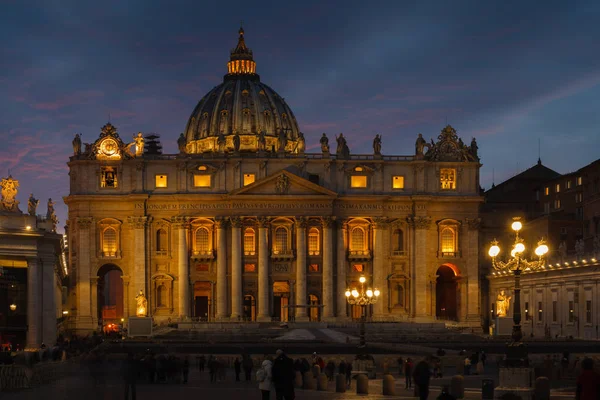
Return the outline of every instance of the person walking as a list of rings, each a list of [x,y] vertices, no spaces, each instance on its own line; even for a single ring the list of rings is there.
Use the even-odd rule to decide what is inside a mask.
[[[257,370],[256,375],[257,380],[259,383],[259,387],[262,396],[262,400],[270,400],[270,394],[273,387],[273,378],[272,371],[273,363],[267,359],[262,362],[261,367]]]
[[[244,355],[242,361],[242,366],[244,370],[245,376],[245,380],[247,381],[251,381],[251,374],[253,367],[253,361],[250,355]]]
[[[407,358],[407,359],[404,365],[405,385],[405,389],[410,389],[412,386],[412,381],[413,363],[411,358]]]
[[[416,387],[417,385],[419,400],[427,400],[429,392],[429,386],[431,375],[429,362],[426,360],[422,360],[415,366],[414,373],[414,380]]]
[[[404,366],[404,359],[401,357],[400,356],[397,360],[398,368],[399,372],[399,376],[400,378],[403,374]]]
[[[186,356],[183,361],[182,367],[183,383],[186,384],[187,384],[188,380],[190,363],[189,360],[188,356]]]
[[[129,352],[126,360],[124,364],[123,376],[125,385],[124,392],[124,396],[125,400],[129,400],[129,394],[131,390],[131,400],[136,400],[136,382],[139,372],[138,368],[137,361],[134,357],[133,353]]]
[[[199,368],[199,372],[204,372],[206,360],[204,355],[201,355],[199,358],[199,362],[198,364]]]
[[[212,383],[216,383],[217,377],[217,372],[218,364],[213,355],[209,356],[207,365],[209,372],[210,378],[210,382]]]
[[[470,375],[471,361],[472,360],[468,357],[467,356],[464,360],[464,372],[465,376],[468,375]]]
[[[295,373],[293,367],[293,360],[286,356],[282,349],[276,351],[276,358],[273,364],[273,371],[272,373],[274,386],[276,393],[276,400],[295,400],[295,395],[294,387]]]
[[[582,363],[582,371],[577,379],[576,394],[576,400],[596,400],[600,399],[600,375],[594,371],[594,361],[590,358],[585,358]]]
[[[236,357],[234,363],[235,379],[238,383],[240,381],[241,365],[241,361],[240,363],[239,357]]]
[[[348,362],[347,364],[346,362],[346,379],[347,387],[350,388],[351,386],[352,373],[353,367],[352,362]]]

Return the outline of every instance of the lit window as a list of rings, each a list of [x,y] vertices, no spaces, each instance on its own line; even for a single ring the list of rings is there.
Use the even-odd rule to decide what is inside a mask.
[[[198,169],[200,171],[207,171],[207,167],[203,165],[201,166],[199,166]]]
[[[560,192],[560,184],[556,184],[555,187],[555,192],[558,193]]]
[[[559,209],[561,207],[561,203],[560,199],[556,199],[554,202],[554,207],[555,209]]]
[[[546,196],[549,195],[549,187],[545,187],[544,192],[544,193]]]
[[[309,267],[309,272],[319,272],[319,264],[310,264]]]
[[[351,187],[354,188],[366,188],[367,186],[367,176],[351,176]]]
[[[440,170],[440,186],[442,190],[452,190],[456,189],[456,170],[454,169],[445,168]]]
[[[288,232],[286,228],[282,227],[278,227],[275,231],[274,254],[286,254],[288,251]]]
[[[249,228],[245,230],[244,235],[244,251],[245,255],[255,255],[255,233],[253,229]]]
[[[576,196],[576,203],[581,203],[583,200],[583,193],[579,192],[580,193],[576,193],[575,198]]]
[[[209,234],[208,229],[204,228],[205,227],[201,227],[196,230],[195,235],[195,251],[200,254],[207,254],[209,251]]]
[[[254,264],[244,264],[244,272],[256,272],[256,265]]]
[[[167,233],[165,229],[159,229],[156,233],[156,251],[161,252],[167,251]]]
[[[542,302],[538,302],[538,322],[541,322],[542,320],[542,314],[543,310],[542,306]]]
[[[309,230],[308,241],[308,247],[309,255],[319,255],[320,251],[319,240],[319,230],[316,228],[312,228]]]
[[[351,234],[351,244],[350,242],[351,251],[364,251],[365,249],[365,232],[363,228],[359,227],[356,227],[352,229]]]
[[[194,187],[198,187],[209,188],[211,187],[211,175],[194,175]]]
[[[354,171],[359,172],[365,171],[364,170],[364,168],[362,167],[356,167],[355,166]]]
[[[106,228],[103,233],[103,255],[107,257],[112,257],[116,256],[117,246],[117,231],[113,228]]]
[[[455,233],[453,229],[449,228],[444,228],[441,233],[441,241],[442,253],[453,253],[456,251],[455,248]]]
[[[360,273],[364,272],[364,265],[360,264],[354,264],[353,266],[353,270]]]
[[[117,180],[117,169],[113,167],[102,167],[101,172],[101,188],[114,188],[118,187]]]
[[[582,184],[582,177],[580,176],[576,178],[576,182],[577,186],[581,186]]]
[[[243,185],[246,186],[251,184],[255,182],[255,174],[244,174],[243,179]]]
[[[404,187],[404,176],[393,176],[392,185],[393,185],[393,189],[403,189]]]
[[[209,270],[209,264],[205,263],[197,263],[195,268],[196,272],[208,272]]]
[[[156,175],[155,178],[155,187],[158,188],[166,188],[167,186],[167,175]]]
[[[567,189],[571,189],[572,185],[572,180],[571,182],[570,180],[566,182],[566,187]]]

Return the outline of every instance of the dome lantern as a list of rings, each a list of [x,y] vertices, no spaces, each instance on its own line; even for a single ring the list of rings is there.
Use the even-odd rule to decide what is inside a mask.
[[[244,30],[240,26],[238,43],[235,49],[231,50],[230,56],[230,60],[227,64],[228,68],[228,75],[256,75],[256,64],[253,60],[252,50],[246,46],[244,38]]]

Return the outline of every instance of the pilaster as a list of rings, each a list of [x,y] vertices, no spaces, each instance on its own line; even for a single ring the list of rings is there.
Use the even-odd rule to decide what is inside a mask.
[[[302,217],[296,218],[296,250],[297,254],[296,263],[296,295],[295,300],[296,306],[304,306],[307,302],[307,282],[306,233],[307,219]],[[307,310],[305,307],[295,307],[295,317],[298,322],[308,321]]]
[[[261,216],[258,220],[258,303],[257,321],[262,322],[267,322],[271,320],[269,313],[269,259],[268,242],[268,219]]]
[[[334,217],[322,217],[323,235],[323,269],[322,274],[323,284],[323,308],[322,319],[326,321],[334,319],[335,313],[334,293],[333,258],[333,236]]]
[[[231,217],[230,220],[232,239],[232,249],[231,253],[232,257],[232,279],[231,288],[232,296],[231,300],[232,304],[232,310],[230,318],[232,320],[240,320],[243,314],[242,309],[243,298],[242,293],[242,262],[241,239],[241,219],[237,217]]]
[[[467,219],[467,243],[468,247],[466,250],[467,258],[466,262],[467,268],[466,274],[467,280],[465,287],[466,297],[466,321],[479,326],[481,319],[480,307],[481,299],[479,276],[479,232],[481,225],[481,218],[474,218],[472,219]]]
[[[92,313],[91,304],[91,295],[90,280],[92,276],[91,269],[91,258],[93,243],[93,237],[94,219],[91,217],[79,217],[76,221],[78,227],[77,231],[79,236],[78,238],[77,261],[77,278],[76,291],[77,307],[76,330],[90,331],[95,329]]]
[[[348,319],[347,309],[348,309],[347,301],[345,296],[345,292],[347,285],[347,273],[346,252],[347,246],[347,223],[339,219],[334,226],[336,227],[336,258],[337,262],[336,266],[337,278],[337,315],[336,320],[344,321]]]
[[[137,294],[140,289],[148,296],[148,286],[146,280],[146,262],[145,229],[149,221],[148,217],[144,216],[129,216],[127,219],[129,226],[133,231],[133,256],[134,260],[133,265],[133,283]]]
[[[428,231],[431,225],[431,218],[427,216],[416,216],[409,218],[409,223],[414,232],[414,260],[412,268],[412,274],[414,283],[412,296],[413,300],[413,318],[418,319],[428,319],[427,300],[427,239]]]
[[[228,305],[227,298],[228,298],[227,293],[227,224],[225,219],[216,219],[216,226],[218,246],[217,251],[217,281],[216,294],[217,298],[216,307],[216,319],[222,321],[228,317],[227,312]]]
[[[190,306],[189,263],[189,251],[188,247],[189,225],[188,217],[175,217],[171,219],[175,229],[178,229],[178,270],[179,310],[179,318],[183,320],[190,316]]]
[[[377,302],[373,305],[373,320],[381,320],[385,318],[384,313],[385,306],[387,303],[386,299],[389,294],[387,288],[386,279],[384,247],[384,233],[388,226],[388,222],[387,218],[374,218],[373,229],[373,245],[374,249],[373,254],[373,289],[379,289],[381,293],[380,297]]]
[[[27,259],[28,264],[27,271],[27,324],[28,326],[26,342],[26,347],[30,349],[36,349],[40,347],[42,340],[41,311],[41,304],[40,267],[36,258]]]

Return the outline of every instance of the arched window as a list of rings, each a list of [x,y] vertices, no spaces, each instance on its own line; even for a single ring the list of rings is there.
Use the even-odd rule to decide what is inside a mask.
[[[392,240],[393,251],[394,255],[403,255],[404,251],[404,237],[403,232],[401,229],[397,229],[393,231]]]
[[[274,250],[274,254],[286,254],[288,251],[288,232],[286,228],[281,226],[275,229],[275,233]]]
[[[103,250],[104,256],[112,257],[116,256],[117,248],[117,233],[115,229],[108,227],[103,232],[103,240],[102,242],[103,246]]]
[[[167,234],[166,230],[161,228],[157,230],[156,235],[156,251],[159,252],[166,252],[168,247]]]
[[[452,228],[446,227],[441,231],[441,247],[442,253],[456,253],[455,236],[455,232]]]
[[[397,287],[397,305],[401,307],[404,307],[404,290],[403,286],[399,284]]]
[[[318,229],[313,227],[314,228],[310,228],[308,236],[308,247],[309,255],[319,255],[320,253],[320,244],[319,231]]]
[[[351,241],[350,243],[351,251],[364,251],[365,249],[365,232],[363,228],[361,227],[356,227],[352,229],[351,234]]]
[[[157,287],[157,307],[165,307],[167,306],[166,301],[167,290],[165,286],[162,284]]]
[[[255,237],[255,233],[254,229],[250,228],[247,228],[244,232],[244,254],[247,255],[255,255],[256,248]]]
[[[196,230],[195,235],[195,251],[200,254],[206,254],[210,251],[209,242],[209,234],[208,229],[204,228],[205,227],[201,227]]]

